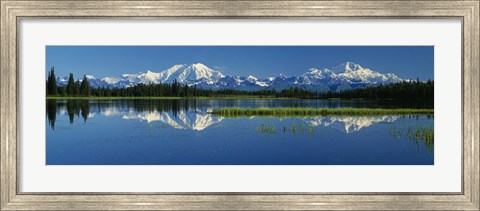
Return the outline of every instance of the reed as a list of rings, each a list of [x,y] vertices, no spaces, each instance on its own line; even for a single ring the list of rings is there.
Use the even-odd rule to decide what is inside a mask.
[[[300,129],[297,122],[293,122],[291,126],[283,125],[284,126],[279,129],[285,134],[288,132],[290,132],[295,135],[296,135],[298,131],[299,133],[303,134],[307,133],[311,136],[312,136],[314,131],[314,127],[312,124],[306,125],[305,123],[301,123]],[[262,123],[256,127],[257,132],[264,133],[272,134],[276,133],[276,126],[274,125],[266,124]]]
[[[276,128],[275,125],[263,124],[263,123],[257,127],[257,131],[261,133],[274,133],[276,132]]]
[[[212,114],[230,117],[243,116],[321,116],[344,115],[352,116],[357,115],[402,115],[425,114],[434,114],[434,109],[391,109],[369,108],[244,108],[232,107],[230,108],[224,108],[214,109],[210,112]]]
[[[406,133],[402,128],[398,129],[394,127],[393,126],[390,130],[390,135],[395,138],[401,138],[404,134],[406,138],[410,141],[414,141],[417,145],[422,141],[425,147],[428,151],[433,151],[434,147],[434,128],[429,126],[420,126],[418,127],[409,127],[406,131]]]
[[[310,123],[308,129],[309,135],[313,135],[314,126],[311,124]]]

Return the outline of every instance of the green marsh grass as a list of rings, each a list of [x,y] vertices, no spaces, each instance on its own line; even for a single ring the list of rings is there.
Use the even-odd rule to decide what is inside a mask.
[[[314,126],[311,124],[309,124],[308,131],[309,135],[313,135]]]
[[[257,127],[257,131],[261,133],[275,133],[276,131],[276,129],[275,125],[263,124],[263,123]]]
[[[429,126],[420,126],[418,127],[409,127],[406,129],[401,129],[403,128],[398,129],[394,127],[393,126],[390,130],[390,135],[395,138],[399,138],[403,136],[404,136],[410,141],[414,141],[417,145],[418,146],[420,142],[423,142],[427,151],[433,151],[434,147],[434,128]]]
[[[294,121],[289,127],[285,123],[281,129],[280,129],[285,135],[288,131],[289,132],[293,133],[294,135],[298,132],[302,134],[308,133],[311,137],[313,134],[314,130],[314,126],[311,124],[308,125],[308,129],[306,123],[302,123],[299,129],[298,123]],[[273,134],[277,132],[276,127],[273,123],[272,125],[263,123],[258,126],[257,126],[256,130],[261,133]]]

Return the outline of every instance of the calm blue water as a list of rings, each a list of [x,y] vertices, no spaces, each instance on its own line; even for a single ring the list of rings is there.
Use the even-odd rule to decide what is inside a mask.
[[[409,137],[408,131],[420,128],[433,128],[434,121],[432,116],[343,116],[323,117],[319,116],[278,118],[274,117],[251,117],[229,118],[208,114],[209,109],[221,107],[393,107],[427,107],[432,105],[418,102],[411,103],[401,102],[302,100],[134,100],[111,101],[47,100],[46,165],[237,165],[428,165],[432,165],[434,158],[433,146],[420,138]]]

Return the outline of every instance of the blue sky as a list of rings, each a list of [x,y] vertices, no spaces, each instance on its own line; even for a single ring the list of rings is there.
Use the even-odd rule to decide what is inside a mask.
[[[56,76],[66,76],[70,73],[74,74],[75,78],[79,78],[86,74],[93,75],[98,78],[106,76],[118,76],[124,73],[135,73],[149,71],[159,72],[177,64],[203,63],[213,69],[218,70],[225,74],[245,76],[252,75],[262,78],[270,76],[277,76],[281,73],[289,76],[302,74],[312,67],[319,68],[336,66],[341,63],[349,61],[357,63],[363,66],[382,73],[394,73],[402,78],[426,80],[434,78],[434,46],[428,46],[46,46],[46,72],[54,65]]]

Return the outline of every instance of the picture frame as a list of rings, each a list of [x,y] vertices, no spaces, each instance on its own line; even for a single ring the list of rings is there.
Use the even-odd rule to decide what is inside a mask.
[[[347,210],[480,210],[479,122],[480,118],[479,23],[479,1],[381,1],[185,1],[17,1],[1,0],[1,62],[0,89],[1,161],[0,165],[1,177],[1,210],[200,210]],[[222,192],[218,193],[170,193],[166,192],[144,193],[31,193],[19,192],[18,185],[19,178],[18,169],[20,154],[18,140],[19,128],[18,117],[23,114],[18,113],[18,89],[19,79],[18,20],[30,18],[156,18],[320,18],[365,19],[388,18],[399,19],[420,18],[462,18],[462,140],[462,191],[458,193],[318,193],[315,192],[249,193]]]

